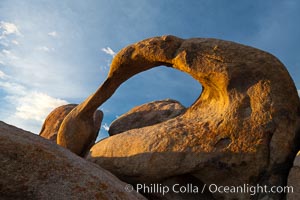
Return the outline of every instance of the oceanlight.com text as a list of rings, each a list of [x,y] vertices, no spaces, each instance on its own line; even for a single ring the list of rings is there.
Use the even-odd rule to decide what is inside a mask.
[[[253,185],[245,184],[237,186],[222,186],[215,184],[205,184],[201,186],[196,185],[192,184],[185,184],[183,185],[179,184],[169,185],[165,185],[159,183],[155,184],[136,184],[135,187],[129,184],[124,187],[125,191],[130,192],[135,191],[139,193],[150,194],[160,194],[164,195],[168,193],[180,193],[185,194],[183,193],[195,194],[204,193],[206,190],[213,194],[216,193],[225,194],[236,193],[240,193],[249,194],[252,196],[261,193],[293,193],[293,186],[272,186],[262,185],[256,184],[258,185]]]

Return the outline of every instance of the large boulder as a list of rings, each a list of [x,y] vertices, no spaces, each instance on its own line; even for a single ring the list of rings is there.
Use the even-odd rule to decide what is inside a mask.
[[[109,170],[124,180],[132,182],[156,182],[169,177],[185,174],[191,174],[206,184],[215,184],[221,186],[241,186],[245,184],[254,185],[285,186],[287,178],[287,172],[291,166],[295,151],[296,136],[299,132],[299,117],[300,103],[296,88],[288,72],[282,63],[274,56],[266,52],[247,46],[224,40],[196,38],[186,40],[172,36],[161,36],[147,39],[131,45],[121,50],[114,58],[107,78],[99,89],[73,110],[64,120],[59,130],[59,135],[79,136],[85,133],[91,122],[92,113],[110,97],[122,83],[134,75],[157,66],[165,65],[180,70],[189,74],[202,84],[203,88],[202,93],[196,101],[185,113],[174,118],[155,125],[129,130],[100,141],[92,147],[87,159]],[[285,195],[281,193],[272,194],[261,193],[253,197],[248,193],[216,193],[214,197],[229,199],[248,199],[252,198],[261,199],[265,198],[280,199]]]
[[[41,130],[39,134],[40,136],[55,142],[56,144],[57,137],[57,133],[60,126],[64,118],[70,113],[72,109],[76,107],[79,104],[68,104],[56,108],[52,111],[50,113],[47,117],[44,122]]]
[[[144,104],[140,106],[135,107],[112,122],[108,131],[110,135],[114,135],[131,129],[139,128],[156,124],[173,118],[185,112],[186,108],[179,102],[175,100],[169,99],[164,100],[156,101]]]
[[[287,194],[287,200],[299,200],[300,198],[300,151],[299,151],[294,161],[294,164],[290,171],[288,179],[288,183],[287,186],[290,187],[292,187],[292,191],[291,188],[290,189],[290,190]]]
[[[66,104],[68,105],[63,105],[54,109],[47,117],[44,122],[41,130],[39,134],[40,136],[55,142],[55,143],[60,144],[61,144],[57,139],[57,137],[58,131],[64,119],[78,104]],[[73,146],[77,147],[75,152],[73,147],[68,149],[74,152],[78,154],[78,155],[83,156],[89,151],[90,147],[94,145],[98,135],[103,117],[103,112],[99,110],[96,110],[93,116],[93,129],[92,134],[88,135],[88,136],[76,139],[75,137],[67,138],[67,139],[72,141]],[[71,146],[67,146],[67,148],[69,147]]]
[[[42,200],[75,199],[94,199],[105,200],[117,199],[121,200],[128,199],[128,200],[137,199],[142,200],[144,197],[135,192],[129,193],[124,190],[126,184],[117,179],[114,175],[94,164],[86,161],[67,150],[45,139],[28,132],[6,124],[0,121],[0,199],[9,199],[13,200],[22,199]]]

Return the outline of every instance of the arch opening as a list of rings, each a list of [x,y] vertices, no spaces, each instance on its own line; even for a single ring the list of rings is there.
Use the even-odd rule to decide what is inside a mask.
[[[172,99],[177,101],[187,108],[191,106],[200,98],[202,91],[202,85],[190,75],[177,69],[176,69],[162,65],[142,72],[132,77],[121,85],[117,90],[101,107],[104,113],[104,117],[97,141],[109,136],[108,131],[110,124],[120,116],[126,113],[131,109],[137,106],[159,100]]]

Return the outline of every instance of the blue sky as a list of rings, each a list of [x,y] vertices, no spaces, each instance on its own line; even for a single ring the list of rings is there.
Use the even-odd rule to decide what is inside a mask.
[[[127,45],[149,37],[169,34],[184,38],[199,37],[216,38],[233,41],[256,47],[271,53],[280,59],[288,69],[299,91],[300,88],[300,1],[294,0],[281,1],[277,0],[254,1],[238,0],[227,1],[223,0],[191,0],[187,1],[167,0],[63,0],[59,1],[45,0],[0,0],[0,120],[33,132],[38,133],[45,117],[54,108],[65,103],[79,103],[96,90],[106,77],[114,54]],[[197,82],[187,75],[169,68],[159,67],[135,76],[121,86],[113,96],[100,108],[104,113],[103,126],[100,133],[101,137],[107,136],[105,128],[116,118],[133,107],[150,101],[171,98],[178,100],[186,106],[191,105],[201,93],[201,87]]]

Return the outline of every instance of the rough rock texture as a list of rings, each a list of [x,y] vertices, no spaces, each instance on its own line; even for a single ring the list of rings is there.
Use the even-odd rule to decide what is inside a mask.
[[[122,200],[126,199],[130,200],[135,199],[146,199],[135,192],[128,193],[124,190],[125,184],[119,180],[113,175],[107,171],[81,158],[61,147],[47,140],[30,133],[4,123],[0,121],[0,199],[10,199],[15,200],[28,199],[32,200],[39,199],[43,200],[74,199],[94,199],[105,200],[117,199]]]
[[[294,161],[294,166],[291,168],[288,179],[288,186],[293,186],[293,193],[291,193],[291,192],[287,194],[287,200],[299,200],[300,198],[300,151],[299,151]]]
[[[90,134],[80,138],[72,137],[67,137],[64,139],[69,140],[70,145],[66,146],[65,146],[63,141],[59,140],[57,140],[57,137],[58,131],[64,119],[77,105],[78,104],[67,104],[54,109],[46,118],[39,135],[47,139],[49,139],[57,143],[58,144],[67,148],[73,152],[81,156],[85,155],[87,151],[89,151],[90,147],[94,145],[98,135],[103,117],[103,112],[99,110],[94,111],[93,119],[92,130]]]
[[[93,112],[109,98],[122,83],[134,75],[157,66],[163,65],[177,69],[189,74],[201,83],[203,87],[202,94],[196,101],[184,114],[159,124],[131,130],[110,137],[99,142],[93,146],[87,159],[109,170],[124,180],[132,182],[155,182],[169,177],[188,173],[193,175],[203,182],[209,184],[213,183],[224,186],[229,185],[258,184],[270,186],[286,184],[288,170],[292,164],[292,159],[295,155],[295,139],[298,131],[300,103],[296,88],[289,74],[284,66],[277,58],[266,52],[247,46],[222,40],[195,38],[186,40],[172,36],[164,36],[147,39],[131,45],[121,50],[114,58],[107,78],[98,90],[72,111],[64,120],[59,130],[59,135],[68,135],[79,136],[88,133],[91,125]],[[226,194],[214,194],[217,198],[232,199],[250,199],[250,194],[232,193]],[[268,198],[277,199],[283,198],[283,194],[268,194]],[[267,198],[264,193],[252,198],[260,199]]]
[[[173,118],[185,112],[186,108],[182,104],[177,101],[170,99],[156,101],[141,105],[134,108],[129,111],[118,118],[110,125],[109,132],[110,135],[114,135],[131,129],[139,128],[156,124]]]

